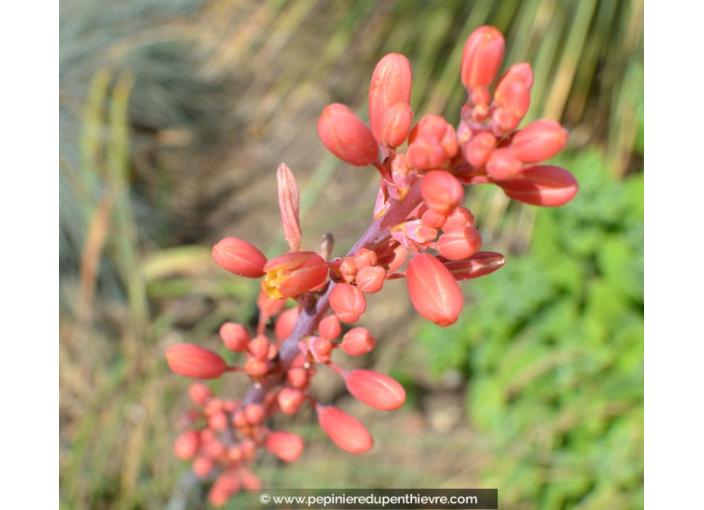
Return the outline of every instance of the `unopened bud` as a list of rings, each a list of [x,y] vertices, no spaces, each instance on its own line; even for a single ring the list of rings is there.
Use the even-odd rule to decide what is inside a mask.
[[[431,209],[441,214],[449,214],[464,201],[464,188],[458,179],[447,171],[441,170],[435,170],[424,175],[421,184],[421,194],[426,205]]]
[[[358,369],[345,374],[345,381],[348,391],[358,399],[373,408],[379,410],[393,410],[399,408],[404,403],[406,396],[404,388],[395,380],[385,375],[372,371],[362,369]]]
[[[212,392],[209,387],[204,384],[200,383],[193,383],[189,388],[189,396],[194,403],[200,406],[205,406],[207,402],[212,396]]]
[[[334,312],[342,322],[349,323],[356,322],[359,318],[366,310],[366,300],[362,292],[357,288],[351,285],[344,283],[340,283],[335,286],[330,294],[329,302]]]
[[[281,459],[287,462],[293,462],[299,458],[304,448],[304,443],[301,437],[293,433],[285,431],[274,431],[269,434],[263,446],[269,451]]]
[[[443,327],[455,324],[463,306],[463,298],[460,288],[449,270],[433,255],[424,253],[415,256],[409,261],[407,271],[407,284],[410,298],[413,305],[420,315]]]
[[[485,166],[496,146],[496,137],[489,133],[483,132],[473,137],[467,144],[464,149],[464,154],[466,161],[475,168],[480,169]]]
[[[318,122],[318,133],[325,146],[340,159],[354,166],[366,166],[376,162],[378,158],[379,151],[377,143],[369,128],[346,106],[335,102],[325,108]]]
[[[523,167],[523,164],[513,156],[511,149],[507,148],[501,148],[495,150],[490,157],[486,165],[486,172],[496,181],[502,181],[512,179],[516,177]]]
[[[315,337],[310,343],[310,350],[315,360],[320,363],[326,363],[330,361],[331,353],[333,348],[332,343],[328,340],[324,338],[319,337]]]
[[[184,343],[170,346],[166,352],[166,358],[171,370],[180,375],[187,377],[198,379],[212,379],[220,377],[227,368],[225,360],[217,354],[205,348],[191,344]]]
[[[482,243],[482,239],[478,230],[473,227],[466,226],[457,229],[445,231],[439,238],[436,245],[436,248],[440,255],[450,260],[455,261],[467,259],[478,251],[481,247]]]
[[[275,326],[275,334],[278,340],[285,340],[292,332],[298,319],[299,313],[298,306],[285,311],[277,318]]]
[[[457,228],[461,228],[465,226],[474,226],[474,216],[468,208],[460,206],[449,215],[443,227],[446,230],[452,230]]]
[[[579,187],[577,181],[571,173],[563,168],[549,165],[526,167],[515,179],[499,183],[506,195],[515,200],[529,204],[547,207],[554,207],[566,204],[577,194]]]
[[[372,351],[374,348],[376,343],[374,338],[366,328],[360,327],[355,327],[349,331],[344,335],[340,346],[345,353],[352,356],[362,355]]]
[[[502,254],[494,252],[479,252],[468,258],[470,259],[455,262],[449,261],[443,263],[448,269],[457,281],[476,278],[492,273],[502,267],[505,263],[505,259]]]
[[[240,324],[230,322],[226,322],[220,327],[219,334],[225,345],[229,350],[237,352],[243,352],[245,351],[250,340],[250,336],[246,328]]]
[[[289,246],[291,251],[298,251],[302,236],[300,227],[299,212],[299,193],[295,179],[290,169],[285,163],[281,163],[277,170],[277,177],[278,197],[281,214],[284,236]]]
[[[305,400],[305,395],[301,390],[293,388],[282,388],[277,397],[279,407],[284,414],[295,414],[301,407]]]
[[[246,418],[249,423],[253,425],[257,425],[261,424],[264,420],[266,416],[266,412],[263,405],[257,403],[253,403],[246,406],[244,412]]]
[[[211,458],[204,456],[200,456],[193,461],[192,468],[193,472],[200,478],[205,478],[211,473],[215,466],[215,462]]]
[[[200,434],[196,431],[189,431],[178,437],[174,444],[174,452],[177,457],[183,460],[189,460],[193,458],[197,452],[200,445]]]
[[[214,246],[212,252],[212,256],[214,260],[219,266],[228,271],[238,275],[250,278],[258,278],[265,275],[263,268],[267,261],[266,257],[255,247],[246,241],[233,237],[227,237]]]
[[[320,426],[337,446],[346,451],[351,453],[358,454],[369,451],[372,447],[374,442],[372,437],[364,425],[356,419],[336,407],[316,405],[316,409],[318,416],[318,421]]]
[[[510,147],[514,157],[524,163],[531,164],[547,160],[560,152],[566,147],[569,137],[568,132],[558,123],[549,119],[544,119],[531,123],[516,133],[512,140]]]
[[[320,335],[323,339],[329,340],[333,340],[337,338],[341,333],[341,325],[339,320],[336,315],[332,314],[322,319],[319,324],[318,328]]]
[[[365,267],[376,265],[378,258],[377,253],[371,250],[364,248],[360,248],[354,255],[354,261],[357,268],[361,269]]]
[[[398,103],[388,108],[384,113],[382,123],[383,129],[381,136],[380,143],[387,147],[394,148],[398,147],[404,143],[408,137],[411,130],[413,117],[413,112],[409,104],[403,103]]]
[[[504,52],[505,44],[503,36],[496,28],[489,26],[482,26],[473,31],[467,40],[464,49],[461,66],[461,81],[466,89],[472,89],[476,87],[488,87],[493,81],[500,67]]]
[[[383,267],[377,266],[369,266],[361,269],[356,276],[357,287],[364,293],[374,293],[378,292],[382,289],[386,276],[386,271]]]
[[[372,76],[369,93],[369,113],[371,129],[376,140],[382,143],[384,127],[384,115],[389,108],[399,103],[410,105],[412,74],[410,63],[404,55],[392,53],[383,57],[376,66]]]
[[[256,359],[261,360],[267,360],[269,352],[270,342],[267,337],[263,335],[260,335],[253,339],[252,339],[248,346],[248,350]]]
[[[409,145],[406,156],[410,166],[422,170],[430,170],[446,166],[458,151],[458,146],[454,128],[442,117],[435,115],[426,115],[411,132],[409,139]]]

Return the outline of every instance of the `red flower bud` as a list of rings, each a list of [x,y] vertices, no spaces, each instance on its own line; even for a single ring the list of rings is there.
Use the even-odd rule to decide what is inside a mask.
[[[377,253],[373,251],[369,250],[365,248],[360,248],[354,255],[355,266],[359,269],[370,266],[376,265],[378,258]]]
[[[202,347],[191,344],[183,343],[169,347],[166,351],[166,358],[171,370],[180,375],[187,377],[199,379],[211,379],[218,378],[227,369],[227,365],[223,358],[211,351]]]
[[[300,227],[299,212],[299,193],[295,179],[290,169],[285,163],[281,163],[277,170],[277,175],[278,197],[281,214],[284,236],[289,246],[291,251],[298,251],[299,249],[302,236]]]
[[[344,257],[341,262],[339,267],[339,271],[342,278],[346,283],[350,283],[354,282],[356,274],[358,270],[353,257]]]
[[[270,342],[267,337],[263,335],[260,335],[253,339],[252,339],[248,346],[248,350],[256,359],[261,360],[266,360],[268,357],[270,345]]]
[[[227,427],[228,422],[227,415],[222,411],[218,411],[208,418],[208,425],[211,429],[219,431],[224,431]],[[217,455],[210,455],[214,457],[217,457]]]
[[[207,477],[212,471],[215,467],[215,463],[210,457],[200,456],[193,461],[192,468],[193,471],[198,477],[203,478]]]
[[[386,109],[383,116],[382,126],[383,128],[379,142],[386,147],[396,148],[403,144],[409,136],[411,130],[413,117],[413,112],[409,104],[403,103],[398,103]]]
[[[464,152],[464,156],[468,163],[477,169],[481,169],[485,166],[496,146],[496,137],[489,133],[484,132],[472,137],[465,147]]]
[[[431,228],[438,229],[442,229],[445,222],[448,216],[431,209],[428,209],[422,213],[421,222],[425,225]]]
[[[244,410],[245,417],[249,423],[253,425],[257,425],[261,424],[264,420],[266,416],[266,412],[263,405],[257,403],[253,403],[246,406]]]
[[[515,179],[498,183],[507,196],[515,200],[533,205],[548,207],[554,207],[566,204],[575,196],[578,190],[578,183],[570,172],[560,167],[549,165],[526,167]]]
[[[305,395],[301,390],[292,388],[282,388],[278,395],[277,400],[281,411],[286,414],[295,414],[305,401]]]
[[[264,275],[265,271],[262,269],[267,262],[266,257],[255,247],[246,241],[232,237],[227,237],[214,246],[212,252],[212,257],[217,264],[228,271],[238,275],[250,278],[258,278]]]
[[[258,359],[252,356],[245,364],[245,372],[249,375],[255,377],[263,376],[267,374],[270,368],[270,363],[265,359]]]
[[[336,315],[332,314],[322,319],[319,324],[318,328],[320,335],[323,339],[329,340],[333,340],[337,338],[341,333],[341,325],[339,320]]]
[[[340,283],[335,286],[330,294],[329,302],[333,310],[338,317],[340,321],[347,323],[356,322],[359,318],[366,310],[366,300],[362,292],[357,288],[351,285],[344,283]]]
[[[443,227],[446,230],[453,230],[457,228],[461,228],[465,226],[474,226],[474,217],[470,210],[464,207],[459,207],[449,215]]]
[[[455,279],[447,268],[435,257],[426,253],[414,256],[409,262],[407,269],[407,282],[410,299],[414,307],[421,316],[443,327],[455,324],[463,306],[463,297],[460,289]]]
[[[354,166],[365,166],[375,163],[378,159],[379,151],[377,143],[369,128],[346,106],[335,102],[325,108],[318,122],[318,133],[325,146],[340,159]]]
[[[316,409],[318,416],[318,421],[320,426],[337,446],[350,453],[359,454],[369,451],[373,445],[373,438],[363,424],[351,416],[336,407],[316,405]]]
[[[406,155],[409,166],[423,170],[429,170],[446,166],[458,151],[458,146],[454,128],[442,117],[435,115],[426,115],[411,132],[409,139],[409,145]]]
[[[266,274],[261,283],[262,290],[272,298],[286,298],[293,297],[310,290],[325,282],[328,272],[328,267],[326,263],[317,253],[308,251],[288,253],[277,257],[268,262],[263,268]]]
[[[513,75],[513,78],[502,79],[497,85],[494,96],[494,102],[495,110],[492,119],[492,129],[495,135],[500,137],[516,129],[527,112],[530,104],[530,89],[525,83],[522,76],[517,75]]]
[[[260,310],[260,314],[268,319],[280,313],[286,303],[285,299],[270,298],[264,291],[261,291],[257,300],[257,306]]]
[[[373,350],[375,346],[375,339],[367,329],[362,327],[355,327],[349,331],[344,335],[340,346],[345,353],[349,355],[354,356],[365,354]]]
[[[505,257],[499,253],[491,252],[478,252],[466,260],[454,262],[449,261],[443,263],[448,269],[457,281],[475,278],[489,274],[497,270],[505,264]]]
[[[464,49],[461,65],[461,81],[466,89],[472,89],[476,87],[488,87],[493,81],[497,74],[503,58],[505,43],[503,36],[496,28],[489,26],[482,26],[473,31],[467,40]]]
[[[299,311],[297,307],[293,307],[283,312],[278,318],[275,325],[275,334],[278,340],[285,340],[292,332],[298,319]]]
[[[197,452],[200,445],[200,434],[196,431],[189,431],[178,437],[174,444],[174,452],[177,457],[183,460],[189,460],[193,458]]]
[[[320,363],[326,363],[330,361],[330,358],[333,347],[331,341],[324,338],[319,337],[315,337],[310,343],[310,350],[315,360]]]
[[[410,105],[412,74],[410,63],[405,56],[395,53],[391,53],[383,57],[377,65],[372,76],[369,94],[369,113],[371,129],[376,140],[382,143],[384,127],[384,115],[387,109],[399,103]]]
[[[378,292],[382,289],[386,276],[386,271],[383,267],[377,266],[368,266],[360,270],[357,275],[356,280],[357,285],[360,290],[365,293],[374,293]]]
[[[228,349],[237,352],[243,352],[245,351],[250,340],[250,336],[246,328],[240,324],[230,322],[226,322],[220,328],[219,333],[221,338]]]
[[[193,383],[189,388],[189,396],[194,403],[200,406],[205,406],[206,402],[212,397],[212,393],[208,386],[204,384],[200,383]]]
[[[287,373],[287,381],[293,388],[302,389],[307,388],[309,380],[308,371],[301,367],[295,367],[289,369]]]
[[[375,372],[362,369],[358,369],[345,374],[345,381],[348,391],[354,396],[371,407],[378,410],[393,410],[399,408],[404,403],[406,396],[404,388],[395,380],[385,375]]]
[[[506,82],[516,81],[522,83],[529,91],[532,87],[534,77],[531,65],[527,63],[518,63],[512,65],[502,76],[497,83],[497,88]]]
[[[568,133],[561,125],[554,121],[545,119],[531,123],[516,133],[513,138],[510,146],[514,157],[523,162],[530,164],[544,161],[554,156],[560,152],[566,147],[569,137]]]
[[[523,168],[523,164],[513,156],[511,149],[507,148],[501,148],[493,151],[486,165],[486,171],[494,180],[498,181],[509,180],[515,177]]]
[[[284,461],[288,462],[292,462],[298,459],[303,451],[304,443],[301,437],[293,433],[285,431],[274,431],[268,435],[264,445],[266,449]]]
[[[447,171],[441,170],[437,170],[429,172],[423,176],[421,183],[421,194],[426,205],[431,209],[441,214],[449,214],[464,201],[464,188],[458,179]]]
[[[445,231],[439,238],[436,245],[436,248],[440,255],[450,260],[455,261],[467,259],[478,251],[481,247],[482,243],[482,239],[478,230],[473,227],[466,226],[457,229]]]

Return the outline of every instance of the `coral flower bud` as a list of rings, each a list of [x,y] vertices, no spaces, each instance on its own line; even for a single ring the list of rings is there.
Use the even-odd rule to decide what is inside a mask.
[[[516,129],[527,112],[530,104],[530,89],[525,84],[519,75],[512,79],[501,80],[495,89],[494,102],[495,110],[492,119],[492,129],[495,135],[500,137]]]
[[[406,394],[404,388],[395,380],[385,375],[372,371],[362,369],[358,369],[344,374],[345,380],[348,391],[359,400],[373,408],[379,410],[393,410],[402,406],[406,398]]]
[[[212,396],[212,392],[209,387],[204,384],[200,383],[193,383],[189,388],[189,396],[194,403],[200,406],[204,406],[207,402]]]
[[[407,284],[410,298],[414,307],[421,316],[443,327],[455,324],[463,306],[463,297],[460,289],[455,279],[448,269],[435,257],[426,253],[414,256],[409,262],[407,269]]]
[[[268,357],[270,345],[270,342],[267,337],[263,335],[259,335],[250,342],[248,346],[248,350],[256,359],[261,360],[266,360]]]
[[[503,36],[496,28],[489,26],[482,26],[473,31],[467,40],[464,49],[461,65],[461,81],[466,89],[472,89],[476,87],[488,87],[493,81],[497,74],[503,58],[505,43]]]
[[[526,63],[517,63],[510,66],[506,72],[501,77],[497,83],[497,88],[506,82],[516,81],[522,83],[529,91],[532,87],[534,77],[533,72],[530,64]]]
[[[178,437],[174,444],[174,452],[176,456],[183,460],[189,460],[193,458],[197,452],[200,445],[200,434],[196,431],[189,431]]]
[[[198,477],[203,478],[207,477],[211,473],[215,466],[214,460],[208,457],[203,456],[199,456],[193,461],[192,468],[193,471]]]
[[[357,288],[351,285],[344,283],[340,283],[335,286],[330,294],[329,302],[333,310],[338,317],[340,321],[347,323],[356,322],[359,318],[366,310],[366,300],[362,292]]]
[[[496,137],[489,133],[484,132],[478,134],[468,142],[464,149],[464,155],[467,162],[477,169],[480,169],[484,167],[496,146]]]
[[[316,337],[310,343],[310,350],[314,357],[317,362],[322,363],[326,363],[330,361],[330,358],[333,347],[331,341],[324,338]]]
[[[277,257],[269,261],[263,268],[266,274],[261,283],[261,288],[270,298],[286,298],[293,297],[310,290],[324,283],[328,273],[328,267],[325,261],[317,253],[309,251],[301,251],[288,253]]]
[[[424,175],[421,184],[421,194],[426,205],[431,209],[441,214],[449,214],[464,201],[464,188],[458,179],[447,171],[441,170],[435,170]]]
[[[444,257],[453,261],[464,260],[476,253],[481,247],[482,243],[482,239],[478,230],[473,227],[466,226],[457,229],[445,231],[439,238],[436,245],[437,251]]]
[[[371,435],[363,424],[351,416],[336,407],[316,405],[316,409],[318,416],[318,421],[320,426],[337,446],[350,453],[358,454],[366,452],[370,450],[374,443]]]
[[[224,431],[227,427],[228,422],[227,415],[222,411],[213,414],[208,420],[208,425],[211,429],[219,431]]]
[[[260,311],[260,315],[267,318],[267,319],[276,315],[282,311],[286,303],[285,299],[270,298],[264,291],[261,291],[257,300],[257,306]]]
[[[257,425],[261,424],[264,420],[266,413],[263,405],[257,403],[253,403],[246,406],[244,410],[245,417],[249,423],[253,425]]]
[[[379,151],[377,143],[369,128],[346,106],[338,103],[328,105],[324,110],[317,124],[319,135],[325,146],[340,159],[354,166],[365,166],[377,162]]]
[[[344,257],[341,262],[339,267],[339,271],[341,276],[345,282],[350,283],[354,282],[355,277],[358,270],[354,260],[352,257]]]
[[[438,229],[442,229],[445,222],[448,216],[431,209],[429,209],[422,213],[421,222],[425,225],[431,228]]]
[[[383,57],[376,66],[372,76],[369,93],[369,113],[371,130],[376,139],[382,144],[384,128],[384,115],[389,108],[399,103],[410,105],[412,74],[410,63],[404,55],[392,53]]]
[[[354,255],[354,260],[357,268],[361,269],[365,267],[376,265],[378,258],[377,253],[371,250],[364,248],[360,248]]]
[[[240,324],[230,322],[226,322],[220,328],[219,333],[221,338],[228,349],[237,352],[241,352],[245,351],[250,340],[250,336],[246,328]]]
[[[490,157],[486,165],[486,171],[494,180],[499,181],[508,180],[513,178],[520,172],[524,165],[512,154],[511,148],[501,148],[495,150]]]
[[[227,365],[224,359],[217,354],[205,348],[191,344],[183,343],[169,347],[166,352],[166,358],[171,370],[180,375],[187,377],[199,379],[211,379],[218,378],[227,369]]]
[[[287,381],[293,388],[302,389],[306,388],[308,384],[309,380],[308,371],[301,367],[296,367],[294,368],[290,368],[287,373]]]
[[[366,328],[360,327],[355,327],[349,331],[344,335],[340,346],[345,353],[352,356],[362,355],[372,351],[374,348],[376,343],[374,338]]]
[[[265,275],[263,268],[267,261],[266,257],[255,247],[246,241],[232,237],[227,237],[222,240],[213,247],[212,252],[212,257],[217,264],[228,271],[238,275],[250,278],[258,278]]]
[[[470,210],[464,207],[457,207],[448,217],[443,227],[446,230],[453,230],[457,228],[461,228],[465,226],[474,226],[474,216]]]
[[[409,136],[411,130],[413,117],[413,112],[409,104],[403,103],[398,103],[390,107],[384,112],[382,124],[383,130],[381,134],[380,143],[385,146],[395,148],[403,144]]]
[[[409,139],[409,145],[406,155],[409,166],[423,170],[429,170],[446,166],[457,153],[459,149],[454,128],[442,117],[435,115],[426,115],[411,132]]]
[[[320,335],[323,339],[329,340],[333,340],[337,338],[341,333],[341,325],[339,320],[336,315],[333,314],[326,317],[320,321],[318,328]]]
[[[301,390],[293,388],[284,388],[278,393],[277,400],[281,411],[286,414],[295,414],[301,407],[305,400],[305,395]]]
[[[240,472],[240,478],[243,488],[249,491],[256,491],[261,489],[261,482],[257,476],[249,470],[244,470]]]
[[[507,196],[515,200],[533,205],[548,207],[554,207],[564,205],[574,198],[579,189],[577,181],[570,172],[560,167],[549,165],[526,167],[515,179],[498,183]]]
[[[285,431],[274,431],[269,434],[263,446],[269,451],[281,459],[287,462],[293,462],[299,458],[304,448],[304,443],[301,437],[293,433]]]
[[[566,147],[569,137],[568,132],[558,123],[549,119],[544,119],[531,123],[516,133],[512,140],[510,147],[514,157],[524,163],[531,164],[547,160],[560,152]]]
[[[245,372],[249,375],[254,377],[258,377],[267,374],[270,368],[270,363],[266,360],[259,359],[252,357],[245,362]]]
[[[370,266],[361,269],[358,273],[356,279],[357,286],[363,293],[374,293],[378,292],[382,289],[386,276],[386,271],[383,267],[377,266]]]
[[[443,263],[452,274],[457,281],[476,278],[492,273],[502,267],[505,263],[505,259],[502,254],[493,252],[478,252],[466,260],[454,262],[449,261]]]
[[[293,307],[283,312],[278,318],[275,325],[275,334],[278,340],[285,340],[292,332],[298,319],[299,311],[297,307]]]

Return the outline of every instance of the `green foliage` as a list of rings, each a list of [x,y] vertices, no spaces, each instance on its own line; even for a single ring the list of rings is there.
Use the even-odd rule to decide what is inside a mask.
[[[491,276],[474,281],[471,287],[472,300],[456,326],[442,330],[442,342],[435,326],[424,327],[420,338],[426,345],[431,368],[438,373],[452,367],[463,369],[469,377],[466,405],[470,422],[481,432],[494,455],[485,472],[485,483],[499,488],[503,508],[638,508],[643,506],[643,173],[619,181],[612,180],[602,155],[590,152],[556,162],[572,170],[580,183],[580,192],[569,206],[538,211],[531,252],[521,258],[509,257],[506,266]]]

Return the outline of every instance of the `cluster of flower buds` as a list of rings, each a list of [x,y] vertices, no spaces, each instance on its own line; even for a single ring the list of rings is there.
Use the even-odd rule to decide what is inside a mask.
[[[252,379],[252,387],[243,400],[216,399],[201,382],[191,386],[191,399],[200,408],[189,412],[189,429],[175,442],[176,455],[193,462],[193,471],[201,477],[216,477],[210,493],[211,502],[219,506],[240,489],[260,486],[249,468],[260,446],[287,462],[298,458],[304,446],[301,438],[289,432],[268,430],[266,422],[274,413],[294,414],[308,402],[317,412],[319,425],[336,445],[351,453],[364,453],[373,447],[373,438],[363,424],[340,409],[317,402],[309,391],[311,379],[322,364],[341,375],[350,394],[376,410],[397,410],[406,401],[403,386],[386,375],[363,369],[346,371],[330,361],[336,348],[353,357],[371,352],[377,343],[367,328],[342,326],[354,323],[367,311],[366,294],[380,292],[386,281],[405,278],[411,303],[420,315],[442,327],[456,323],[464,302],[458,282],[490,274],[505,263],[502,254],[481,251],[482,239],[470,210],[464,206],[466,184],[496,183],[509,197],[532,205],[557,206],[568,202],[577,193],[577,183],[568,171],[551,165],[534,165],[556,155],[567,144],[567,132],[554,121],[542,120],[516,130],[528,110],[533,74],[528,64],[513,65],[499,80],[492,95],[489,89],[500,69],[505,40],[495,28],[482,26],[469,36],[462,59],[461,80],[469,95],[457,130],[441,117],[429,114],[414,125],[410,101],[412,75],[409,61],[400,54],[388,54],[376,65],[369,91],[369,127],[342,103],[326,106],[318,122],[318,133],[325,146],[338,157],[353,166],[374,165],[382,177],[371,226],[345,257],[331,259],[333,237],[326,233],[316,251],[302,251],[298,191],[293,174],[284,163],[277,170],[278,195],[284,235],[290,250],[270,260],[252,244],[234,237],[225,238],[213,248],[213,260],[224,269],[238,276],[260,279],[259,322],[253,335],[242,325],[226,322],[219,331],[225,348],[241,354],[241,364],[231,366],[217,353],[196,345],[182,344],[170,347],[165,355],[171,369],[182,376],[198,379],[214,379],[228,372],[242,372]],[[267,338],[267,325],[274,320],[273,339]],[[288,299],[295,301],[295,306],[285,309]],[[407,142],[405,154],[397,149]]]

